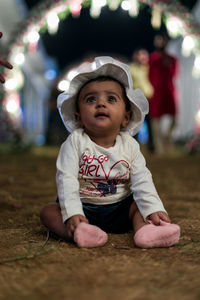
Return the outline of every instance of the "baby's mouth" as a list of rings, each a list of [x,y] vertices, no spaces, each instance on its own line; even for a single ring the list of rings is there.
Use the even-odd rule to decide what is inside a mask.
[[[95,114],[95,118],[102,117],[109,117],[108,114],[107,114],[103,112],[99,112]]]

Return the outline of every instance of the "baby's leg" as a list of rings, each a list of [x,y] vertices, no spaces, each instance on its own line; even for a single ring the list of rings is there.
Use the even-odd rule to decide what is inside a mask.
[[[133,225],[133,229],[134,233],[135,233],[146,224],[140,212],[139,211],[135,202],[133,202],[130,208],[129,215],[130,220],[131,220]]]
[[[65,224],[64,224],[62,219],[60,207],[58,203],[50,203],[43,208],[40,214],[40,218],[43,225],[44,225],[51,231],[63,239],[68,241],[73,240],[67,234],[67,232]]]
[[[68,236],[66,228],[66,226],[63,222],[61,214],[61,212],[59,204],[55,203],[50,203],[41,210],[40,216],[42,224],[46,226],[48,229],[57,235],[65,240],[69,241],[73,241],[74,240],[76,244],[80,247],[89,247],[87,248],[102,246],[107,242],[108,237],[106,233],[96,226],[91,225],[84,222],[81,222],[76,228],[74,232],[74,237]]]
[[[180,228],[178,225],[164,222],[165,221],[160,221],[160,225],[148,224],[144,222],[143,218],[137,208],[136,204],[134,202],[130,210],[130,216],[132,219],[134,231],[135,232],[134,239],[135,245],[141,248],[168,247],[177,244],[179,240],[180,234]]]

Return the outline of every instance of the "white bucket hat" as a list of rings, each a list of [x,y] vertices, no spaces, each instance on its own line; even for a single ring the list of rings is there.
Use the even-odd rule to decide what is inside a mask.
[[[57,106],[64,124],[69,132],[71,132],[76,129],[80,127],[75,117],[76,107],[76,98],[78,93],[80,89],[84,84],[90,80],[100,76],[108,76],[113,78],[117,80],[122,83],[125,88],[126,94],[131,103],[132,117],[128,124],[126,128],[123,128],[123,130],[128,131],[133,136],[137,133],[142,125],[145,116],[148,112],[149,106],[148,101],[140,89],[133,90],[133,84],[131,75],[129,70],[129,66],[111,57],[107,56],[100,57],[96,57],[93,63],[83,63],[80,67],[76,69],[77,74],[71,81],[68,89],[64,92],[59,95],[57,99]]]

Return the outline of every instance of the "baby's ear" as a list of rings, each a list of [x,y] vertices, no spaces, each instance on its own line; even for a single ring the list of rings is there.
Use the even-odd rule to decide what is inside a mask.
[[[82,126],[82,124],[80,115],[77,111],[75,114],[75,118],[78,123],[80,126],[81,128]]]
[[[124,128],[127,126],[132,116],[132,111],[126,111],[124,119],[122,122],[121,127]]]

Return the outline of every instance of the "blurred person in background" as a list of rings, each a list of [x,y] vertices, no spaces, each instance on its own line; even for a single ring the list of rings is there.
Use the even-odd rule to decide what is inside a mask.
[[[152,126],[155,145],[156,152],[161,155],[164,151],[172,149],[172,133],[174,128],[176,124],[177,104],[177,93],[175,85],[175,80],[177,76],[178,62],[177,58],[173,56],[166,51],[166,47],[168,43],[168,36],[164,34],[160,34],[155,36],[154,41],[155,51],[150,54],[149,61],[149,75],[150,81],[154,88],[154,92],[149,102],[150,108],[150,116],[152,120]],[[167,115],[169,118],[169,123],[165,133],[164,134],[161,125],[162,117]]]
[[[133,51],[132,62],[130,65],[130,70],[133,81],[133,87],[134,89],[138,88],[141,89],[148,100],[153,96],[153,91],[154,93],[153,87],[149,80],[149,54],[148,52],[145,48],[139,47]],[[145,119],[147,125],[148,133],[148,141],[147,145],[148,149],[150,152],[154,152],[154,146],[151,122],[149,113],[148,115],[147,113]]]

